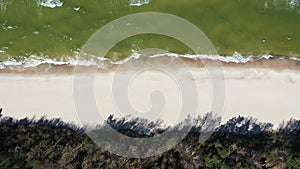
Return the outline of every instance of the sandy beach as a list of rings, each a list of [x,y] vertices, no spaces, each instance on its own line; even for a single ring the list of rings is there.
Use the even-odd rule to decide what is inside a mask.
[[[274,68],[273,61],[271,66],[264,64],[247,66],[247,64],[237,65],[224,65],[223,70],[225,77],[225,99],[222,112],[217,112],[222,118],[223,122],[235,116],[241,115],[254,117],[263,122],[271,122],[276,126],[284,120],[288,120],[292,118],[300,119],[299,105],[300,93],[300,71],[295,68],[291,69],[279,68]],[[38,73],[30,71],[2,71],[0,74],[0,91],[1,95],[0,102],[4,115],[18,118],[29,117],[37,117],[45,116],[48,118],[60,118],[65,121],[81,124],[77,117],[76,110],[74,103],[73,78],[73,69],[67,67],[68,71],[63,72],[53,71],[46,73]],[[166,74],[155,70],[149,70],[141,73],[134,77],[128,87],[128,97],[129,101],[136,111],[145,112],[151,109],[151,93],[156,90],[162,91],[166,101],[162,112],[157,114],[149,115],[141,113],[141,117],[151,118],[149,120],[162,119],[168,124],[173,124],[180,116],[181,100],[180,88],[174,79]],[[97,104],[97,108],[103,119],[112,114],[119,116],[127,116],[116,105],[113,98],[112,85],[116,73],[113,69],[112,71],[98,72],[94,77],[94,96],[90,96]],[[189,79],[197,84],[199,96],[199,106],[198,110],[199,116],[210,111],[213,97],[212,81],[204,67],[190,66],[190,71],[194,77]],[[90,117],[88,112],[93,108],[86,107],[86,115],[88,120],[93,119],[93,123],[102,118]],[[78,93],[84,98],[86,88]]]

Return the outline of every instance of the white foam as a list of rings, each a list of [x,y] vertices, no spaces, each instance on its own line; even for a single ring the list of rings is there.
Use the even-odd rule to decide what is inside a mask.
[[[81,8],[82,7],[78,6],[73,8],[75,11],[79,11]]]
[[[90,60],[83,57],[73,58],[64,58],[60,60],[43,57],[31,56],[27,58],[21,59],[18,61],[10,57],[7,61],[0,62],[0,69],[4,69],[10,67],[20,66],[25,68],[34,67],[45,64],[54,65],[58,65],[81,66],[96,66],[101,69],[105,69],[109,68],[113,65],[118,65],[123,64],[133,59],[137,60],[141,58],[142,54],[138,53],[134,53],[128,57],[123,60],[117,61],[112,61],[111,59],[103,57],[99,57],[93,56]],[[200,54],[194,55],[188,54],[184,55],[173,53],[166,53],[156,54],[149,56],[150,58],[163,57],[183,58],[196,59],[194,60],[201,59],[205,59],[224,62],[225,63],[245,63],[259,60],[263,59],[267,60],[276,57],[271,55],[263,55],[259,57],[257,56],[242,56],[240,53],[236,52],[231,56],[212,55]],[[278,59],[288,59],[296,61],[300,61],[300,59],[295,57],[286,58],[282,57]]]
[[[51,8],[60,7],[63,5],[63,2],[59,0],[37,0],[37,4],[42,6]]]
[[[7,6],[12,4],[12,1],[2,0],[0,0],[0,11],[1,11],[5,12],[7,8]]]
[[[150,0],[130,0],[129,5],[132,6],[138,6],[136,7],[140,6],[145,5],[150,3]]]
[[[290,8],[297,8],[299,5],[299,1],[297,0],[287,0],[287,7]]]
[[[286,1],[282,0],[283,1],[275,0],[266,0],[264,4],[264,8],[267,9],[271,6],[276,8],[279,9],[295,9],[299,7],[300,5],[299,0],[284,0]]]

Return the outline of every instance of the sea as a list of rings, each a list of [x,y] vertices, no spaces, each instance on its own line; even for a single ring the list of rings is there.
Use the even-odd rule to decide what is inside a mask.
[[[164,55],[194,58],[207,58],[216,59],[226,62],[246,62],[261,58],[267,59],[277,57],[297,60],[300,56],[300,2],[296,0],[199,0],[178,1],[170,0],[88,0],[0,0],[0,70],[14,65],[28,67],[32,67],[42,64],[71,64],[93,65],[98,64],[88,60],[80,61],[77,56],[88,39],[98,30],[107,24],[121,17],[136,13],[149,12],[157,12],[171,14],[184,19],[193,24],[206,35],[214,46],[218,54],[214,55],[207,53],[196,54],[185,44],[174,38],[155,34],[144,34],[132,36],[117,43],[106,55],[97,57],[118,62],[139,55],[139,51],[149,48],[157,48],[167,51]]]

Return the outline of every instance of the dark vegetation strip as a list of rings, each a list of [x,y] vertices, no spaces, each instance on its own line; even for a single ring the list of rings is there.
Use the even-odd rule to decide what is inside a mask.
[[[44,118],[38,120],[26,119],[15,120],[8,117],[2,117],[0,123],[0,168],[92,168],[190,168],[278,168],[300,168],[300,120],[291,119],[288,122],[282,123],[275,131],[271,123],[261,123],[253,118],[238,117],[230,119],[228,122],[218,127],[210,138],[206,141],[202,143],[198,142],[199,135],[204,121],[209,120],[216,119],[212,114],[208,114],[202,118],[198,118],[198,125],[193,127],[186,137],[178,144],[170,150],[160,155],[144,159],[138,159],[121,157],[110,153],[97,146],[87,135],[83,129],[71,124],[65,123],[58,119],[49,120]],[[146,120],[137,118],[133,119],[115,119],[111,115],[106,122],[120,133],[133,137],[150,137],[163,132],[166,128],[161,127],[161,121],[151,122]]]

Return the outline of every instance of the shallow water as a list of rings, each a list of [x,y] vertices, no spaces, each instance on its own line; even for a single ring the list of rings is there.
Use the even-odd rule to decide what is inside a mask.
[[[67,57],[74,56],[76,52],[80,51],[82,46],[92,34],[106,24],[113,20],[126,15],[139,12],[163,12],[173,14],[183,18],[194,24],[205,33],[212,42],[220,55],[232,55],[237,51],[245,56],[254,55],[256,56],[266,54],[285,56],[294,56],[298,57],[300,54],[300,33],[299,29],[300,25],[300,8],[298,0],[231,0],[227,1],[221,0],[214,0],[210,1],[198,0],[181,1],[167,0],[162,1],[154,0],[95,0],[91,1],[79,0],[75,1],[69,0],[0,0],[0,61],[6,61],[9,57],[19,60],[24,57],[37,56],[60,59]],[[129,38],[121,42],[112,49],[107,55],[109,58],[113,56],[121,59],[130,56],[133,50],[136,51],[146,48],[159,48],[175,53],[187,54],[192,52],[184,45],[180,42],[163,36],[147,34]]]

